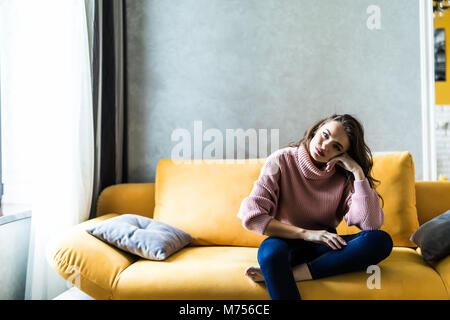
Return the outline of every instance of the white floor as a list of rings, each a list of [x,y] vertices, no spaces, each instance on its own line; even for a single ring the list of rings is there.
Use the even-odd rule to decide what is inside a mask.
[[[53,300],[96,300],[75,287],[73,287],[54,298]]]

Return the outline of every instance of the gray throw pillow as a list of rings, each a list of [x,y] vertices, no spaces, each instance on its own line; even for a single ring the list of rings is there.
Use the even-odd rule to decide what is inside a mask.
[[[162,222],[149,218],[133,214],[123,214],[119,216],[105,220],[93,227],[85,230],[90,234],[120,249],[150,260],[164,260],[177,251],[189,244],[193,239],[191,235],[182,230]]]
[[[436,217],[420,226],[416,232],[411,236],[410,240],[417,244],[421,249],[423,259],[427,261],[432,260],[438,260],[450,254],[450,210]]]

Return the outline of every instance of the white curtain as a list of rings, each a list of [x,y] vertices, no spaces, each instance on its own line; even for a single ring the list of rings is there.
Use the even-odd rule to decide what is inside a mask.
[[[25,298],[35,300],[52,299],[70,287],[49,265],[46,259],[46,247],[53,238],[57,238],[72,226],[86,220],[89,215],[93,183],[93,128],[89,44],[86,17],[85,2],[81,0],[0,0],[1,26],[8,26],[7,32],[1,32],[2,38],[2,82],[3,94],[9,95],[8,101],[26,110],[28,117],[22,120],[29,122],[29,138],[32,155],[29,160],[32,167],[32,211],[31,232]]]

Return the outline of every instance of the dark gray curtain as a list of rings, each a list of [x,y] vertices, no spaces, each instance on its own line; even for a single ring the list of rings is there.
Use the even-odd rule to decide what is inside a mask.
[[[90,219],[96,216],[97,203],[98,197],[103,189],[111,185],[127,182],[126,169],[127,165],[126,144],[126,103],[125,52],[125,5],[124,0],[94,0],[93,7],[92,52],[92,74],[95,153],[93,200],[90,215]]]

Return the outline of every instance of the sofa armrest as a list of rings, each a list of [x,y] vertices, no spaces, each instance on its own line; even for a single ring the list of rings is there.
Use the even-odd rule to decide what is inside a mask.
[[[73,227],[61,237],[53,240],[46,246],[46,258],[52,268],[68,281],[85,293],[98,300],[102,300],[111,299],[116,284],[120,273],[137,260],[136,256],[109,245],[86,232],[85,230],[99,223],[104,220],[117,216],[117,214],[111,214],[86,221]]]
[[[450,298],[450,255],[438,261],[430,261],[428,262],[439,274],[444,284],[448,294],[449,300]],[[418,251],[420,255],[421,253],[420,248],[418,248]]]
[[[439,215],[449,210],[450,210],[450,181],[416,181],[415,185],[416,193],[416,208],[417,208],[419,224],[421,225]]]
[[[107,214],[112,213],[123,214],[128,213],[137,214],[151,218],[152,218],[155,204],[155,183],[127,183],[125,184],[119,184],[110,186],[104,189],[99,196],[97,204],[97,210],[96,212],[98,217]]]
[[[438,262],[434,263],[433,264],[434,269],[439,273],[445,285],[449,298],[450,300],[450,256],[447,256]]]

